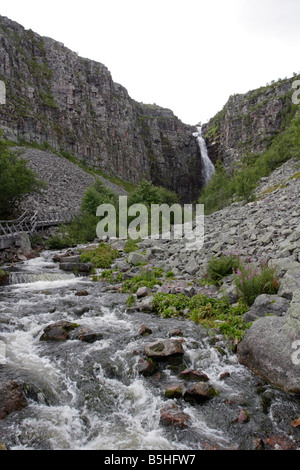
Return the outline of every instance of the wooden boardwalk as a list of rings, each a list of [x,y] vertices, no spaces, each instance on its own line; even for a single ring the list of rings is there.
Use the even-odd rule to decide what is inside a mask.
[[[28,235],[32,235],[40,229],[58,225],[70,222],[74,218],[74,214],[68,211],[54,212],[49,211],[46,213],[37,211],[33,214],[28,214],[26,211],[19,219],[8,221],[0,221],[0,249],[5,249],[14,244],[20,237],[21,233],[27,233]]]

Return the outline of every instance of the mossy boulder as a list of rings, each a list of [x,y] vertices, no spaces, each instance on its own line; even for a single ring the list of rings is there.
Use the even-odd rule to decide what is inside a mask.
[[[212,386],[207,383],[201,382],[199,382],[186,390],[183,397],[185,401],[199,403],[204,403],[204,402],[217,396],[219,394],[218,393]]]
[[[45,328],[43,333],[41,337],[40,336],[40,341],[51,341],[62,342],[68,340],[70,336],[69,336],[71,331],[79,327],[80,325],[66,321],[60,321],[49,325]]]

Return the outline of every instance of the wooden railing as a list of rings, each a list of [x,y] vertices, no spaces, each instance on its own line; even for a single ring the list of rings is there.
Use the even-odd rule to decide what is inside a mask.
[[[32,235],[42,228],[59,225],[63,223],[71,222],[75,215],[69,211],[65,211],[55,212],[51,211],[45,212],[40,212],[36,211],[33,215],[26,212],[19,218],[15,220],[5,221],[0,221],[0,249],[2,249],[13,244],[15,240],[19,238],[21,233],[27,233],[28,235]]]

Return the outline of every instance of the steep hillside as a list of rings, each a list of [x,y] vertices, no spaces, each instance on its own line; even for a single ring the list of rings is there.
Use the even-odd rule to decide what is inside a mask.
[[[43,212],[53,211],[57,212],[66,211],[74,213],[78,213],[80,209],[83,197],[88,187],[94,183],[96,177],[102,181],[104,185],[112,190],[115,194],[122,195],[126,195],[127,193],[124,188],[101,176],[87,171],[69,160],[51,152],[33,148],[28,148],[24,147],[18,149],[22,158],[26,159],[30,168],[46,183],[46,187],[41,190],[40,193],[32,195],[26,197],[22,204],[21,210],[28,210],[32,212],[38,211]]]
[[[238,94],[231,96],[221,111],[206,124],[203,127],[207,143],[208,151],[210,158],[215,162],[220,159],[227,170],[232,169],[235,163],[245,157],[260,153],[266,149],[271,144],[273,140],[285,127],[293,111],[292,96],[293,91],[292,84],[297,77],[281,80],[271,84],[249,92],[245,94]]]
[[[184,201],[191,201],[196,199],[199,193],[201,182],[201,161],[199,149],[193,134],[195,128],[184,124],[169,110],[153,105],[144,105],[133,100],[124,87],[114,82],[108,69],[102,64],[80,57],[62,44],[51,39],[42,37],[14,22],[4,17],[0,17],[0,80],[5,82],[7,93],[7,104],[0,107],[0,128],[7,138],[15,142],[31,142],[50,147],[56,151],[76,157],[108,174],[117,176],[126,181],[136,183],[143,178],[151,179],[155,183],[177,191]]]

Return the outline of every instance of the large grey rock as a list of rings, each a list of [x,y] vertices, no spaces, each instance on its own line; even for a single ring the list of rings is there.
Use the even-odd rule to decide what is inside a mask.
[[[190,258],[188,262],[185,267],[185,270],[188,274],[193,275],[199,270],[199,265],[195,260],[194,258]]]
[[[143,286],[145,287],[141,287],[137,290],[136,295],[139,298],[147,297],[148,296],[152,293],[152,290],[148,287]]]
[[[288,315],[286,327],[290,338],[295,339],[295,340],[299,338],[300,338],[300,290],[294,293],[293,298],[291,302],[290,307],[288,311]]]
[[[76,272],[84,274],[88,274],[92,271],[93,265],[92,263],[82,263],[64,262],[59,264],[59,268],[62,270],[75,273]]]
[[[157,360],[164,359],[176,356],[180,356],[184,354],[184,351],[181,340],[171,339],[165,340],[159,340],[153,343],[147,344],[145,347],[145,354],[149,357]]]
[[[296,320],[299,324],[292,330],[289,324],[289,315],[282,317],[273,316],[261,318],[254,322],[250,329],[246,333],[243,339],[237,349],[239,362],[246,366],[256,374],[260,376],[273,385],[287,392],[291,393],[300,394],[300,366],[295,359],[295,354],[296,338],[295,333],[300,332],[300,321]]]
[[[281,281],[280,287],[279,290],[278,295],[288,299],[291,300],[293,296],[293,293],[299,290],[300,290],[300,268],[296,267],[298,268],[295,268],[289,269],[283,277]]]
[[[286,299],[282,297],[275,295],[271,295],[263,294],[258,296],[253,304],[250,309],[243,317],[246,322],[252,322],[261,317],[269,315],[273,315],[282,316],[287,313],[287,312],[291,303]]]
[[[279,277],[283,277],[286,272],[291,269],[300,269],[300,264],[294,258],[290,257],[285,257],[287,258],[277,258],[273,260],[270,260],[268,264],[270,267],[274,267],[276,268],[276,272]]]
[[[79,327],[80,325],[63,320],[55,323],[53,323],[45,327],[43,333],[40,338],[40,341],[54,341],[63,342],[69,339],[70,337],[70,332],[75,329]]]
[[[192,402],[201,403],[203,403],[208,400],[218,395],[218,393],[210,384],[202,382],[196,383],[198,384],[193,385],[187,389],[184,393],[184,400]]]
[[[128,257],[128,263],[133,265],[135,266],[147,263],[147,258],[143,255],[141,253],[135,252],[131,252]]]

